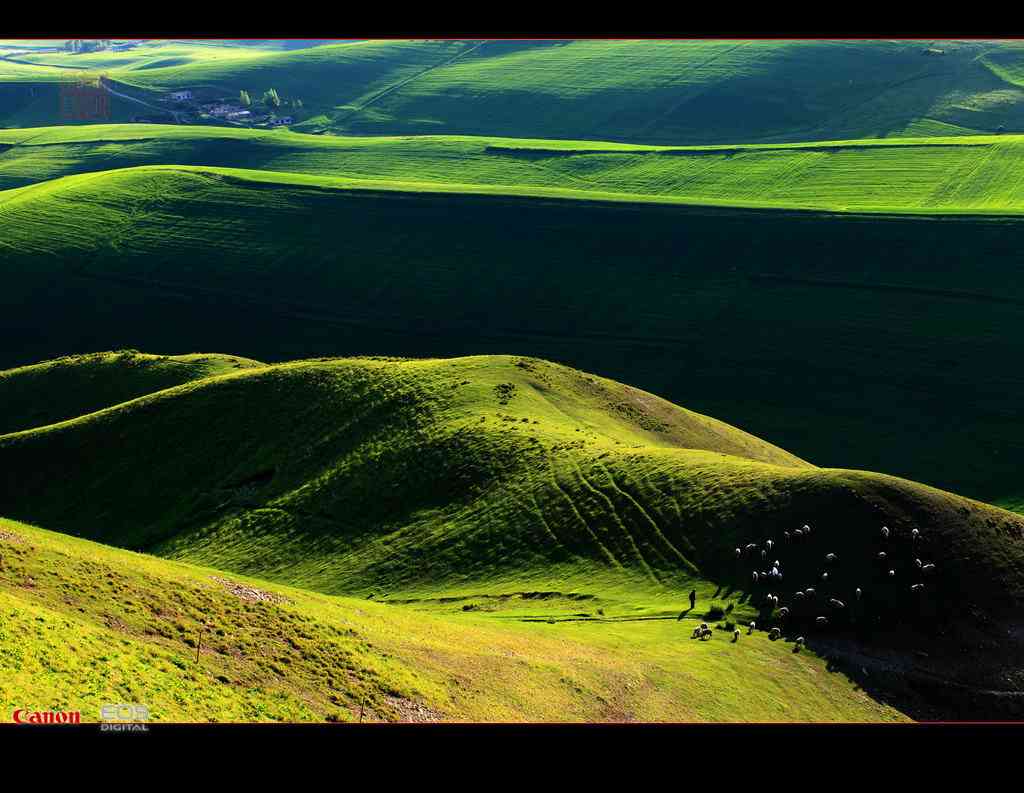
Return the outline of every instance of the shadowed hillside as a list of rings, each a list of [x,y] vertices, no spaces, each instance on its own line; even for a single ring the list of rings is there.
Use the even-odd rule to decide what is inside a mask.
[[[1020,222],[1012,217],[953,218],[831,215],[793,212],[752,212],[590,201],[341,189],[345,184],[311,176],[193,169],[141,168],[72,177],[5,192],[0,203],[4,339],[0,357],[8,367],[64,354],[131,347],[167,354],[184,349],[229,349],[262,361],[335,354],[447,355],[522,352],[593,370],[721,416],[818,464],[882,470],[991,501],[1013,502],[1021,494],[1016,462],[1024,444],[1014,410],[1024,386],[1014,370],[1024,303],[1016,266]]]

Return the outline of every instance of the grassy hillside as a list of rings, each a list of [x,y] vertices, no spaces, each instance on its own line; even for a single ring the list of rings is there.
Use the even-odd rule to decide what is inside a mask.
[[[711,143],[877,137],[901,133],[924,122],[940,122],[968,130],[1023,129],[1024,93],[976,60],[983,53],[1013,45],[956,43],[942,44],[943,56],[925,56],[926,42],[860,41],[569,41],[565,42],[489,42],[454,64],[433,70],[387,94],[369,108],[337,119],[338,128],[358,132],[438,132],[627,140],[664,143]]]
[[[0,372],[0,435],[54,423],[118,404],[143,395],[188,382],[243,368],[259,366],[257,362],[232,356],[204,355],[153,356],[131,351],[80,356],[72,356]]]
[[[0,503],[5,514],[51,523],[43,505],[48,503],[67,519],[66,528],[109,543],[215,556],[206,563],[268,575],[251,565],[270,564],[291,583],[336,592],[356,592],[368,587],[450,585],[453,574],[477,585],[494,578],[522,581],[541,575],[537,590],[551,589],[552,570],[537,566],[538,543],[552,544],[543,520],[515,517],[537,497],[507,492],[506,476],[521,477],[528,465],[541,470],[580,449],[688,448],[711,465],[721,453],[803,469],[809,467],[787,453],[717,421],[684,411],[645,393],[547,364],[521,359],[470,358],[453,361],[347,361],[295,364],[198,381],[53,427],[6,436],[2,448],[6,465],[25,473],[11,479]],[[659,586],[664,577],[693,571],[693,563],[655,526],[640,524],[636,542],[609,530],[609,544],[596,543],[587,528],[570,524],[546,552],[582,581],[608,561]],[[88,458],[99,479],[91,483],[54,480],[43,458],[62,460],[70,474]],[[55,486],[89,494],[90,507],[64,516],[65,498],[39,491]],[[264,502],[268,485],[283,497],[278,507],[256,511],[257,525],[250,525],[234,507]],[[539,482],[576,489],[582,485],[573,467],[542,474]],[[111,460],[99,464],[101,438],[119,438]],[[365,542],[405,525],[405,541]],[[529,519],[528,535],[509,534],[509,527]],[[143,467],[129,447],[147,448]],[[128,482],[142,473],[149,484],[137,488]],[[493,540],[505,553],[482,552]],[[456,538],[444,530],[448,519],[455,523]],[[601,506],[583,499],[583,511]],[[185,527],[207,531],[182,536]],[[92,508],[105,515],[100,528]],[[429,560],[430,575],[416,559]]]
[[[877,521],[928,526],[930,555],[978,546],[968,559],[937,558],[952,583],[971,565],[988,566],[989,576],[974,576],[979,598],[995,609],[1024,596],[1022,518],[878,475],[817,469],[745,433],[623,385],[535,359],[477,357],[449,360],[324,360],[249,369],[185,384],[60,424],[3,436],[0,457],[13,475],[0,496],[5,514],[53,525],[113,544],[153,550],[325,591],[361,593],[368,587],[417,592],[530,581],[539,590],[618,574],[657,589],[681,589],[697,571],[728,577],[735,573],[732,548],[808,516],[841,555],[878,533]],[[861,566],[851,558],[847,571],[868,577],[873,558]]]
[[[273,86],[285,99],[302,99],[310,118],[306,129],[363,134],[464,134],[690,144],[843,139],[905,135],[949,135],[1024,130],[1024,91],[1017,76],[1022,49],[1017,42],[835,41],[582,41],[372,41],[339,43],[282,52],[259,46],[216,47],[187,42],[154,42],[127,52],[90,55],[31,54],[0,62],[0,80],[38,82],[63,79],[59,73],[88,66],[103,69],[120,84],[154,95],[174,88],[192,88],[231,96],[243,89],[258,94]]]
[[[62,112],[62,92],[79,73],[61,70],[42,82],[31,80],[20,81],[5,68],[6,61],[0,60],[0,128],[45,127],[61,124],[71,127],[87,127],[96,119],[75,119]],[[109,116],[107,120],[114,123],[126,123],[132,121],[140,112],[139,106],[112,95],[109,99]]]
[[[1020,222],[1015,219],[842,216],[470,195],[345,190],[321,177],[193,169],[144,168],[78,176],[6,192],[0,202],[5,366],[98,349],[140,348],[168,355],[184,349],[229,349],[262,361],[336,354],[442,355],[520,352],[569,362],[718,415],[819,465],[845,465],[893,473],[991,501],[1010,503],[1022,493],[1015,461],[1024,450],[1015,406],[1024,386],[1007,362],[1019,356],[1023,298],[1016,266]]]
[[[0,464],[11,473],[0,486],[0,512],[80,536],[323,593],[389,602],[397,609],[453,616],[477,613],[486,624],[592,622],[600,635],[605,624],[660,618],[667,623],[655,636],[682,641],[690,629],[675,623],[690,587],[699,589],[702,613],[712,604],[729,612],[717,618],[773,624],[782,619],[763,603],[767,591],[777,592],[793,613],[783,623],[793,635],[810,632],[820,651],[835,655],[836,640],[852,626],[872,654],[928,648],[930,673],[987,689],[1018,690],[1019,648],[1005,636],[1024,598],[1024,518],[892,476],[813,467],[738,430],[613,381],[532,358],[475,357],[449,360],[341,359],[300,362],[221,374],[159,392],[70,421],[0,437]],[[755,553],[737,560],[733,548],[772,538],[786,581],[751,583],[751,572],[769,564]],[[965,642],[987,647],[985,660],[965,668],[956,650]],[[815,533],[798,541],[783,534],[807,522]],[[814,600],[797,601],[792,592],[814,585]],[[827,612],[833,627],[815,630],[813,620]],[[938,566],[930,575],[915,566],[915,556]],[[825,604],[833,596],[850,605],[844,612]],[[618,638],[644,645],[638,632]],[[891,539],[880,538],[881,525],[892,527]]]
[[[1019,175],[1024,156],[1024,137],[1004,135],[724,147],[654,147],[625,144],[438,136],[366,138],[313,136],[290,132],[160,125],[94,125],[89,127],[0,130],[0,187],[17,187],[72,174],[146,165],[176,164],[244,168],[391,183],[476,185],[511,194],[626,195],[640,200],[847,211],[1014,213],[1024,209],[1024,182]]]
[[[7,708],[80,710],[84,721],[98,721],[100,707],[109,702],[145,702],[153,721],[357,721],[362,707],[364,721],[621,721],[625,720],[904,721],[901,713],[878,703],[812,652],[792,653],[789,643],[768,641],[761,632],[733,646],[721,634],[707,644],[685,640],[693,621],[618,618],[613,600],[589,601],[585,607],[606,610],[607,620],[548,623],[548,618],[528,621],[530,614],[559,615],[582,607],[568,598],[507,599],[498,613],[438,606],[411,608],[322,595],[109,548],[10,521],[0,520],[0,704]]]
[[[248,90],[256,99],[273,87],[285,102],[299,98],[314,114],[344,112],[425,71],[450,61],[475,46],[472,42],[435,41],[344,42],[295,50],[261,47],[216,46],[183,41],[154,41],[125,52],[103,52],[87,54],[52,53],[0,56],[0,84],[42,84],[72,80],[85,71],[105,74],[119,90],[151,101],[177,88],[188,87],[200,95],[236,97],[241,90]],[[10,126],[19,120],[11,100],[0,93],[0,125]]]
[[[12,56],[10,61],[21,65],[89,71],[137,70],[141,69],[164,68],[206,64],[211,65],[226,61],[235,66],[247,59],[258,59],[280,50],[280,47],[228,44],[221,42],[203,42],[180,40],[149,40],[123,51],[105,50],[96,52],[76,53],[59,52],[25,53]]]

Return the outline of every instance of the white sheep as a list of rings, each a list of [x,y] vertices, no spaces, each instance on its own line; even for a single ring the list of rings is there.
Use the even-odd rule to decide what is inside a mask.
[[[756,625],[755,621],[751,621],[749,624],[748,629],[748,635],[752,634],[756,627]]]
[[[761,557],[764,561],[765,560],[767,556],[767,552],[766,550],[762,550],[761,553]]]
[[[860,600],[862,595],[862,591],[858,586],[855,591],[855,596],[857,600]]]
[[[931,573],[936,569],[936,565],[933,563],[927,563],[922,568],[922,572],[927,573]]]
[[[881,534],[883,538],[888,539],[890,532],[889,528],[885,526],[883,526],[881,530]]]
[[[887,557],[887,553],[883,551],[878,553],[878,559],[884,561]]]
[[[888,574],[890,577],[894,577],[895,575],[895,571],[894,569],[890,569],[888,573]]]
[[[823,572],[821,578],[822,582],[827,582],[828,578],[828,572]]]
[[[796,638],[795,643],[795,650],[799,651],[805,642],[805,638],[801,635]]]
[[[825,626],[829,623],[827,617],[821,616],[816,618],[815,623],[820,626]]]
[[[771,550],[773,545],[773,541],[770,539],[766,541],[766,544],[767,550]]]
[[[736,548],[735,551],[735,556],[739,559],[742,555],[742,551],[740,548]]]
[[[753,584],[758,582],[759,575],[756,571],[752,573]]]
[[[845,608],[845,604],[841,601],[835,598],[831,598],[829,601],[829,604],[838,609]]]
[[[830,553],[825,556],[825,560],[830,563],[834,563],[834,562],[838,561],[838,556],[834,553]]]
[[[810,526],[805,524],[802,528],[804,534],[811,534],[811,528]]]
[[[735,628],[733,632],[733,641],[735,642],[739,640],[740,634],[741,633],[739,628]]]
[[[918,592],[924,589],[924,585],[920,583],[918,583],[911,586],[911,591],[914,592]]]
[[[784,618],[788,616],[789,612],[788,607],[783,607],[779,609],[778,614],[780,618]]]
[[[804,590],[806,595],[809,597],[814,597],[816,593],[816,590],[812,588],[808,588]]]
[[[803,591],[798,591],[794,593],[794,597],[799,599],[803,599],[805,596]]]
[[[918,568],[922,568],[923,564],[921,560],[919,558],[915,558],[915,563]]]
[[[790,533],[787,531],[783,531],[784,539],[788,542],[790,539]]]
[[[769,633],[769,640],[773,641],[777,640],[781,635],[781,630],[777,627],[773,627]]]
[[[919,530],[915,528],[911,531],[912,540],[916,541],[920,536],[920,534]]]

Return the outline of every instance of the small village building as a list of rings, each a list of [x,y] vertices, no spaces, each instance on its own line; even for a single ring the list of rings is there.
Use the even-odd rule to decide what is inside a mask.
[[[215,104],[208,107],[207,112],[214,117],[228,117],[242,109],[240,107],[226,104]]]

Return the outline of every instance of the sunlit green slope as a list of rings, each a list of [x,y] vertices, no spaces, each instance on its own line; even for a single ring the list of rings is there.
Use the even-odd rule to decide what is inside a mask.
[[[1010,503],[1022,493],[1015,461],[1024,445],[1014,410],[1024,387],[1009,362],[1017,357],[1024,299],[1016,266],[1020,224],[1013,216],[934,218],[746,211],[649,204],[474,195],[459,192],[502,188],[383,184],[297,174],[155,167],[86,174],[7,191],[0,200],[3,362],[8,366],[99,349],[137,348],[172,354],[183,349],[226,349],[262,361],[337,354],[447,355],[518,352],[570,362],[718,415],[819,464],[882,470],[991,501]]]
[[[1024,137],[992,136],[694,148],[647,147],[622,144],[439,136],[367,138],[309,136],[291,132],[153,125],[101,125],[97,126],[0,131],[0,185],[16,187],[71,174],[148,165],[191,165],[242,168],[371,181],[380,184],[465,185],[514,194],[622,195],[641,200],[678,201],[709,204],[860,211],[1018,213],[1024,205]]]
[[[155,42],[129,52],[76,56],[50,53],[0,61],[0,79],[13,84],[60,80],[85,67],[103,69],[123,90],[154,98],[172,89],[189,88],[214,96],[233,97],[242,89],[259,96],[272,87],[285,99],[304,101],[300,129],[369,134],[463,134],[687,144],[817,140],[914,135],[943,135],[1024,131],[1024,94],[1018,77],[1021,47],[1013,41],[807,41],[761,40],[477,41],[360,41],[276,52],[264,47],[204,47],[188,42]],[[17,124],[13,106],[0,123]]]
[[[6,709],[80,711],[82,721],[95,722],[106,703],[145,703],[152,722],[269,721],[903,721],[904,714],[871,699],[862,688],[810,650],[795,655],[789,642],[770,642],[761,631],[732,646],[721,631],[710,643],[686,640],[694,620],[629,619],[638,614],[653,616],[677,604],[647,604],[640,611],[609,598],[592,599],[581,606],[607,615],[590,622],[560,620],[581,609],[580,601],[561,596],[463,600],[454,607],[411,608],[323,595],[122,551],[0,518],[0,706]]]
[[[72,356],[0,372],[0,435],[72,418],[166,388],[218,374],[261,365],[256,362],[234,356],[212,355],[154,356],[131,351]]]

